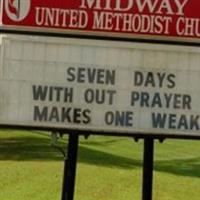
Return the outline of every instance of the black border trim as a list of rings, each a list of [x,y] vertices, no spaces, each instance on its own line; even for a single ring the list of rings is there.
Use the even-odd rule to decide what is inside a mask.
[[[140,139],[151,138],[160,140],[167,139],[179,139],[196,140],[200,140],[200,135],[188,135],[170,134],[146,133],[135,132],[131,133],[124,133],[120,132],[120,133],[109,132],[101,131],[103,132],[98,131],[88,130],[80,130],[65,128],[57,128],[39,127],[41,126],[35,127],[30,126],[14,125],[0,125],[0,131],[1,129],[20,130],[24,130],[28,131],[35,130],[41,131],[58,132],[62,134],[73,134],[87,136],[92,135],[107,136],[126,137],[131,137],[136,139],[136,140]]]
[[[45,32],[34,31],[18,30],[11,30],[1,29],[0,27],[0,34],[15,34],[20,35],[39,36],[53,37],[68,38],[83,39],[100,40],[111,41],[130,42],[135,42],[152,44],[156,44],[173,45],[187,46],[200,47],[200,40],[199,42],[183,41],[176,41],[153,39],[132,38],[127,38],[107,36],[97,36],[91,35],[77,34],[63,33]]]

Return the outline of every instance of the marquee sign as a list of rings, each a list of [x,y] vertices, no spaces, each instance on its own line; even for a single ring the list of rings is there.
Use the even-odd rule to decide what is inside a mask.
[[[55,129],[90,131],[103,133],[128,134],[155,134],[169,136],[200,136],[200,103],[199,99],[200,89],[200,49],[196,47],[187,47],[130,43],[113,42],[109,41],[105,43],[101,41],[70,39],[52,39],[16,38],[3,38],[0,73],[0,125]]]
[[[79,35],[111,37],[124,38],[131,38],[157,40],[164,41],[171,41],[192,42],[199,43],[200,33],[200,0],[80,0],[72,1],[58,0],[54,1],[50,0],[41,1],[37,0],[1,0],[1,31],[11,30],[46,33]]]

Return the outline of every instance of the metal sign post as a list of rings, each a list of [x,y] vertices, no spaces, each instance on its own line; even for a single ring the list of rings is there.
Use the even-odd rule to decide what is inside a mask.
[[[153,166],[154,148],[154,139],[152,138],[145,138],[144,141],[144,148],[143,165],[143,181],[142,196],[142,200],[152,200],[152,196],[153,180]]]
[[[62,196],[62,200],[74,200],[74,193],[75,185],[76,171],[77,157],[78,151],[79,135],[77,134],[69,134],[69,140],[67,148],[67,157],[65,157],[64,174],[63,181]],[[148,137],[144,139],[144,145],[143,166],[143,173],[142,194],[142,200],[152,200],[153,182],[153,173],[154,143],[154,138]]]
[[[77,134],[69,134],[69,140],[67,150],[67,157],[65,158],[64,171],[63,183],[62,196],[62,200],[73,200],[74,198],[75,179],[76,175],[76,171],[77,157],[78,147],[79,135]]]

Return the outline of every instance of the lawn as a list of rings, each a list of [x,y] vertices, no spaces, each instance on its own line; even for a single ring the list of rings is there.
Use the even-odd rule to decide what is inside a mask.
[[[63,161],[62,154],[50,146],[50,134],[38,131],[22,131],[0,130],[0,200],[60,200],[62,187]],[[87,141],[82,137],[80,138],[78,160],[76,184],[75,200],[141,200],[142,164],[143,144],[142,140],[137,143],[131,138],[106,137],[92,136]],[[155,147],[154,185],[153,200],[200,200],[200,145],[199,141],[176,140],[167,140],[162,143],[156,142]],[[67,140],[66,136],[58,142],[60,146],[65,147]]]

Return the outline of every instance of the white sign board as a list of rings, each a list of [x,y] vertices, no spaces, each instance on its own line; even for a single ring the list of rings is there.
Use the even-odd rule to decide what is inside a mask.
[[[113,133],[122,133],[133,134],[137,133],[169,135],[194,136],[200,136],[200,48],[194,47],[170,46],[147,44],[84,40],[62,39],[50,39],[13,37],[3,39],[2,46],[2,58],[0,74],[0,125],[52,128]]]

